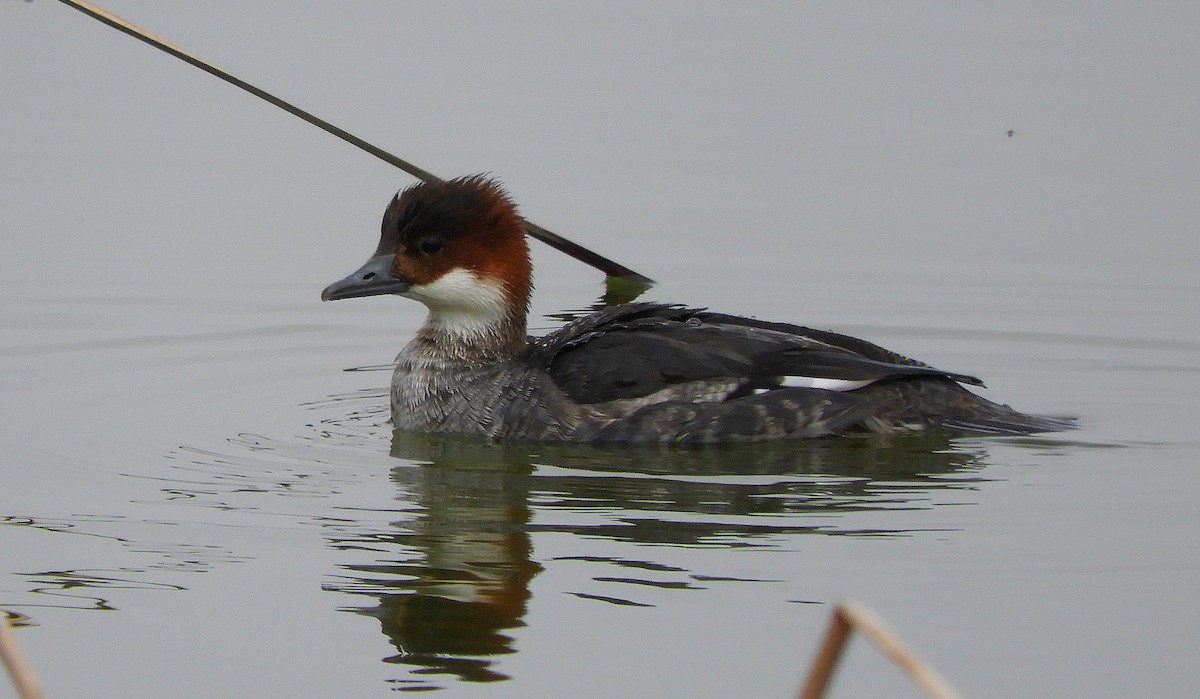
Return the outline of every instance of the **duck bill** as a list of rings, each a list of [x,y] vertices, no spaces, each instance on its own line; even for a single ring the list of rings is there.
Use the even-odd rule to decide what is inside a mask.
[[[398,278],[392,274],[391,267],[394,259],[393,255],[380,255],[372,258],[360,268],[346,277],[330,285],[323,290],[321,296],[323,301],[388,294],[399,294],[408,291],[411,285],[408,281]]]

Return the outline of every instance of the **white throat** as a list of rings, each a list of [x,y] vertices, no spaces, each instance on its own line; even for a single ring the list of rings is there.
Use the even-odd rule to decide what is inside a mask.
[[[449,335],[462,342],[475,343],[498,335],[511,317],[508,298],[498,284],[480,278],[467,269],[455,269],[429,284],[412,286],[404,295],[421,302],[430,310],[425,326],[432,330]]]

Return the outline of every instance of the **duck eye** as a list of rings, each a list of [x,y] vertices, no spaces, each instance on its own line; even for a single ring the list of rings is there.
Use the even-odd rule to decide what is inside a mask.
[[[425,254],[433,254],[439,251],[443,246],[443,241],[440,237],[433,236],[422,239],[419,243],[418,247],[421,252]]]

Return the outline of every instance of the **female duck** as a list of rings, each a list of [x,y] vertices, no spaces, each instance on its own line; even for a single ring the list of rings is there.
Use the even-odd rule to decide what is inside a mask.
[[[374,256],[360,269],[322,291],[323,301],[391,293],[414,299],[428,307],[428,317],[414,339],[399,353],[391,388],[392,419],[397,429],[480,435],[495,439],[659,443],[737,442],[871,432],[889,433],[942,427],[967,433],[1022,434],[1067,428],[1068,421],[1023,414],[975,395],[961,384],[982,386],[980,379],[936,369],[856,338],[808,328],[656,303],[632,303],[611,307],[574,321],[541,338],[525,336],[532,272],[521,216],[499,184],[481,175],[416,185],[396,195],[384,214],[381,239]]]

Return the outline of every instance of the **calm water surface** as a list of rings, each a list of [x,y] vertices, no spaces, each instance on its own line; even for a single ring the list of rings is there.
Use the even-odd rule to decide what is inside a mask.
[[[0,266],[0,608],[23,620],[17,635],[51,696],[382,696],[392,690],[438,690],[441,696],[792,696],[836,600],[854,598],[876,609],[967,696],[1195,696],[1200,690],[1198,510],[1200,341],[1197,222],[1200,218],[1200,70],[1193,58],[1200,13],[1191,3],[1080,12],[1016,6],[721,4],[670,8],[334,3],[175,4],[113,0],[114,11],[445,176],[489,170],[504,178],[529,217],[660,280],[647,296],[846,331],[989,382],[988,396],[1033,412],[1079,416],[1079,431],[1024,439],[909,437],[679,450],[502,445],[395,434],[387,426],[386,365],[423,318],[416,304],[390,297],[321,305],[318,292],[370,254],[384,204],[408,178],[253,99],[52,2],[0,5],[0,157],[4,247]],[[534,332],[601,295],[599,275],[539,246]],[[886,661],[860,642],[844,661],[836,696],[919,696]]]

